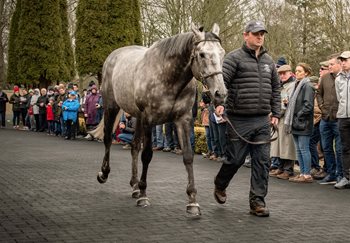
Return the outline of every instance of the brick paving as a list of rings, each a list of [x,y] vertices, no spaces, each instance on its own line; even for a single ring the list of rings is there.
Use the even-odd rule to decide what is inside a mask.
[[[113,145],[111,156],[111,173],[106,184],[99,184],[96,179],[96,175],[100,168],[104,149],[103,144],[81,140],[69,141],[39,133],[0,129],[0,242],[228,242],[350,242],[350,190],[336,190],[331,186],[319,185],[315,183],[302,185],[271,178],[267,200],[271,213],[269,218],[258,218],[249,214],[248,198],[250,170],[242,167],[227,190],[228,198],[226,205],[218,205],[213,198],[213,179],[219,168],[220,164],[196,155],[194,164],[196,184],[198,191],[198,201],[201,206],[202,216],[198,219],[189,218],[184,210],[188,200],[185,191],[187,182],[185,169],[182,163],[182,157],[171,153],[156,152],[150,165],[148,180],[148,195],[152,205],[146,208],[138,208],[134,199],[131,198],[131,190],[129,186],[130,172],[130,151],[123,150],[120,145]]]

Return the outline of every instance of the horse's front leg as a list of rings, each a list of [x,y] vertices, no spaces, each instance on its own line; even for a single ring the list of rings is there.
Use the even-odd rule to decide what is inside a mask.
[[[133,141],[131,145],[132,147],[131,151],[132,159],[132,175],[130,181],[130,185],[132,188],[132,197],[135,198],[139,198],[139,194],[140,192],[138,182],[139,184],[138,175],[138,157],[141,146],[141,139],[143,135],[142,128],[141,119],[137,119],[135,132],[134,135]]]
[[[151,127],[144,127],[144,139],[143,150],[141,155],[142,167],[142,172],[140,180],[138,186],[139,184],[140,193],[139,198],[137,201],[137,206],[144,207],[145,207],[150,205],[149,198],[148,200],[146,192],[147,184],[147,177],[148,167],[153,155],[152,146],[152,131]]]
[[[181,121],[177,121],[176,123],[179,142],[183,152],[183,160],[188,176],[188,183],[186,192],[189,198],[189,203],[187,206],[187,213],[193,216],[197,216],[201,215],[200,208],[199,204],[197,203],[196,198],[197,191],[195,187],[194,179],[193,166],[193,157],[194,157],[190,141],[190,136],[191,126],[193,126],[193,121],[189,122],[188,119],[182,119]]]

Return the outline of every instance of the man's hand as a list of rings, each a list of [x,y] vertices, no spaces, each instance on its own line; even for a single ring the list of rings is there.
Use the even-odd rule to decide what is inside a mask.
[[[277,126],[279,122],[279,118],[275,117],[271,117],[271,124],[275,126]]]
[[[217,106],[215,110],[215,114],[218,116],[222,116],[224,112],[224,108],[225,110],[224,106],[220,105],[218,106]]]

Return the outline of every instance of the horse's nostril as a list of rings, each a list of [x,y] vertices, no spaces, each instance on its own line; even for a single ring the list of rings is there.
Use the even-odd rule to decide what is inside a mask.
[[[215,92],[215,97],[217,98],[222,96],[220,92],[218,91]]]

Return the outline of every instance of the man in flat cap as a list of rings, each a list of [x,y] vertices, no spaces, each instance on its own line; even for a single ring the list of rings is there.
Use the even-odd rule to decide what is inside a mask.
[[[244,43],[242,47],[227,54],[224,60],[223,67],[223,75],[225,84],[228,90],[228,96],[225,105],[221,105],[217,106],[215,111],[218,116],[222,115],[225,109],[227,117],[240,135],[251,141],[270,141],[270,127],[271,123],[277,126],[280,115],[281,104],[280,93],[280,83],[273,59],[267,54],[267,50],[263,47],[265,34],[268,32],[261,21],[252,20],[246,26],[243,35]],[[227,131],[229,138],[227,141],[226,157],[215,179],[215,185],[214,196],[216,201],[221,204],[226,203],[226,189],[239,168],[243,165],[247,155],[251,154],[251,187],[249,197],[250,213],[256,216],[263,217],[269,216],[269,211],[264,200],[267,194],[269,172],[270,148],[270,142],[258,145],[254,144],[249,144],[240,139],[229,125]]]
[[[293,75],[292,70],[290,65],[282,65],[277,70],[281,83],[281,115],[280,120],[278,126],[278,134],[280,134],[277,139],[271,143],[271,150],[270,154],[271,158],[277,158],[279,162],[277,168],[270,171],[269,175],[281,179],[287,180],[294,175],[294,161],[297,160],[295,147],[292,134],[286,133],[284,123],[284,115],[288,105],[289,99],[293,92],[295,83],[295,79]]]
[[[329,73],[329,63],[328,61],[324,61],[319,63],[320,64],[319,77],[322,78],[325,74]]]
[[[337,98],[339,102],[338,110],[336,116],[338,120],[339,129],[342,151],[342,157],[343,175],[342,179],[335,184],[335,188],[339,189],[350,188],[350,183],[349,179],[350,175],[350,122],[350,91],[349,87],[350,79],[350,51],[344,51],[338,58],[341,62],[342,71],[340,72],[335,80],[335,85]]]

